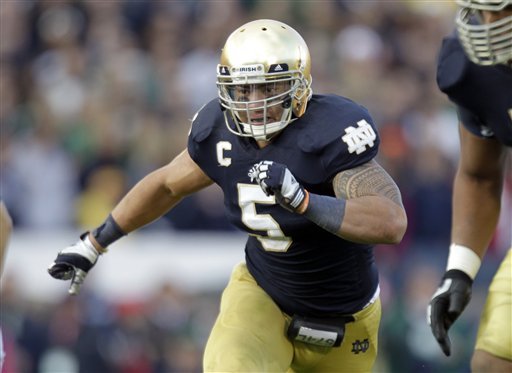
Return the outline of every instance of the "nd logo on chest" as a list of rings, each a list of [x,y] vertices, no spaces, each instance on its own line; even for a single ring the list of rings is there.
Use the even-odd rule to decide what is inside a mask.
[[[227,167],[231,165],[231,158],[226,156],[225,152],[228,151],[232,150],[232,145],[230,142],[226,141],[219,141],[216,145],[216,151],[217,161],[220,166]]]

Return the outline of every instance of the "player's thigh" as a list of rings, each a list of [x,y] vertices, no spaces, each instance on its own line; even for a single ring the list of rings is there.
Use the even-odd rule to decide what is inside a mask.
[[[287,339],[284,332],[285,328],[285,316],[272,300],[257,284],[246,268],[245,263],[235,267],[229,282],[223,293],[221,301],[220,312],[214,325],[207,343],[203,360],[204,370],[210,372],[230,371],[245,372],[285,372],[291,361],[293,352],[291,343]]]
[[[482,314],[478,331],[475,349],[485,351],[500,358],[512,360],[512,260],[512,250],[509,250],[504,260],[501,264],[493,279],[489,288],[489,292],[487,298]]]
[[[377,355],[378,347],[378,333],[381,316],[381,307],[380,299],[363,310],[355,314],[355,321],[346,324],[345,337],[340,347],[326,348],[312,347],[302,343],[296,342],[295,357],[292,367],[294,372],[345,372],[349,373],[366,372],[370,372],[374,364]]]

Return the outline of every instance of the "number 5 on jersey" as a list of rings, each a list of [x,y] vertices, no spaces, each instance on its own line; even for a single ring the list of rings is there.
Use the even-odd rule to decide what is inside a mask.
[[[256,210],[256,204],[265,204],[269,205],[276,204],[275,195],[267,196],[263,191],[259,185],[249,184],[244,184],[240,183],[238,186],[238,196],[241,213],[242,222],[250,229],[256,231],[266,231],[268,236],[262,236],[255,233],[253,234],[260,242],[265,250],[269,251],[282,252],[286,252],[292,242],[290,237],[285,236],[279,225],[270,214],[258,214]]]

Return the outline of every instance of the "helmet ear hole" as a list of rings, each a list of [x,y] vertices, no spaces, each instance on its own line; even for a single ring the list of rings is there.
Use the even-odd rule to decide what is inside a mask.
[[[281,104],[284,109],[287,109],[291,107],[292,102],[292,98],[290,97],[289,97],[283,101],[282,104]]]

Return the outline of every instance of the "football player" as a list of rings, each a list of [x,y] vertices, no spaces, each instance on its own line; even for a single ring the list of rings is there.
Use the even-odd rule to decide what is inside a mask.
[[[437,78],[439,87],[457,107],[460,121],[460,159],[454,182],[451,244],[444,276],[428,307],[428,319],[434,336],[447,356],[452,352],[448,330],[470,301],[472,284],[496,228],[499,217],[503,182],[512,143],[512,1],[472,0],[457,0],[460,7],[456,17],[456,33],[444,39],[439,56]],[[481,319],[471,366],[473,371],[502,372],[512,372],[512,253],[510,249],[491,283]]]
[[[372,246],[378,243],[396,244],[400,241],[406,230],[407,221],[398,186],[375,160],[379,144],[379,138],[371,116],[365,108],[346,98],[334,95],[313,95],[310,57],[307,45],[301,36],[290,26],[274,20],[256,20],[243,25],[229,36],[223,48],[217,73],[218,97],[206,104],[193,118],[187,148],[167,165],[146,176],[121,201],[102,225],[90,233],[83,234],[77,243],[61,251],[48,271],[56,278],[72,279],[70,293],[76,293],[87,273],[110,244],[124,235],[162,216],[185,196],[215,183],[222,187],[227,216],[232,223],[248,234],[245,248],[246,260],[235,267],[221,300],[220,312],[211,332],[205,349],[203,365],[205,371],[254,371],[369,372],[376,358],[378,329],[381,315],[378,276]]]

